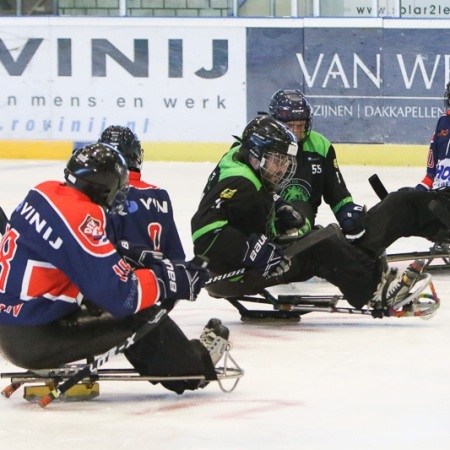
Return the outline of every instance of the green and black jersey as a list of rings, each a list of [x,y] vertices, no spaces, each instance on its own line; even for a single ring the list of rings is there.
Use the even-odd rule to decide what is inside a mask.
[[[220,273],[233,270],[241,264],[248,237],[253,233],[272,235],[273,211],[274,197],[262,185],[260,180],[249,166],[238,160],[238,153],[239,147],[234,147],[225,154],[209,177],[197,211],[191,221],[191,228],[195,254],[209,257],[210,261],[209,270]]]
[[[308,139],[299,150],[297,157],[298,164],[296,172],[293,178],[281,194],[284,199],[290,202],[300,201],[309,204],[311,208],[299,208],[308,218],[313,225],[318,209],[323,199],[331,208],[335,215],[343,205],[353,201],[352,197],[346,186],[337,162],[335,150],[331,143],[322,135],[312,130]]]

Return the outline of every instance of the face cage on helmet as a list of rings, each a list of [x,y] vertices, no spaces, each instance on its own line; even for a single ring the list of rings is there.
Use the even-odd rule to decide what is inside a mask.
[[[297,165],[297,161],[295,156],[272,152],[265,152],[261,158],[260,169],[261,180],[264,186],[267,190],[272,192],[281,191],[289,182],[293,177],[296,171]]]

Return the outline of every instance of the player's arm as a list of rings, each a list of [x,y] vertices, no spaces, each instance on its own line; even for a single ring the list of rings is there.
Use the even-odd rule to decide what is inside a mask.
[[[104,230],[105,224],[105,216],[100,207],[92,206],[90,210],[85,213],[81,211],[79,216],[74,216],[70,231],[61,230],[63,251],[56,251],[49,253],[49,257],[53,264],[65,273],[70,280],[78,287],[84,297],[115,316],[127,316],[149,307],[161,300],[181,299],[194,300],[206,279],[206,272],[202,268],[202,272],[196,267],[189,266],[185,261],[176,262],[167,260],[156,261],[150,267],[135,269],[126,261],[122,257],[113,245],[107,238]],[[84,216],[88,217],[88,222],[83,222],[83,226],[76,226]],[[72,255],[68,259],[65,255]]]
[[[365,207],[354,203],[353,199],[347,187],[344,179],[338,165],[336,154],[334,147],[330,144],[325,161],[325,176],[324,199],[330,206],[344,234],[348,240],[352,240],[359,239],[365,232],[364,224],[365,216]]]
[[[270,240],[268,234],[271,216],[273,209],[273,198],[263,190],[259,189],[243,177],[238,177],[234,180],[228,179],[226,184],[216,186],[214,195],[209,197],[208,205],[203,205],[203,214],[209,219],[202,221],[203,226],[199,226],[195,216],[193,222],[198,225],[193,227],[193,237],[195,253],[208,258],[208,267],[211,272],[218,274],[243,268],[253,269],[259,272],[265,277],[269,277],[276,273],[281,273],[289,268],[289,261],[284,256],[282,249]]]
[[[433,185],[434,180],[436,173],[436,169],[435,162],[438,158],[437,157],[437,146],[435,142],[435,138],[436,132],[431,141],[427,156],[427,160],[426,173],[425,177],[421,181],[421,182],[416,185],[415,189],[421,191],[427,191],[431,189]]]

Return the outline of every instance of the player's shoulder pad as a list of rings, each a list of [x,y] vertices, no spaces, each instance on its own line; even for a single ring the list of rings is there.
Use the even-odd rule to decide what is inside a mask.
[[[66,229],[76,240],[83,248],[86,251],[97,256],[108,256],[116,251],[106,236],[105,230],[106,222],[106,214],[102,207],[94,203],[84,194],[75,189],[58,182],[43,182],[35,188],[47,201],[51,209],[49,210],[60,218]]]
[[[303,145],[303,151],[315,152],[326,158],[330,147],[331,143],[325,136],[318,132],[312,130],[308,139]]]

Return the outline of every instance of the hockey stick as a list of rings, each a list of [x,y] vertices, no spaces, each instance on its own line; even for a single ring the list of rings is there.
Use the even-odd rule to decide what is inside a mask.
[[[215,283],[219,281],[223,281],[240,275],[243,275],[247,269],[246,268],[242,268],[234,271],[228,272],[220,275],[214,276],[210,278],[206,281],[205,286]]]
[[[315,245],[324,240],[333,236],[338,236],[343,235],[338,225],[333,223],[322,228],[316,229],[310,232],[296,240],[290,245],[285,249],[284,254],[290,258]]]
[[[126,350],[145,335],[154,329],[167,315],[168,311],[156,303],[152,308],[153,314],[148,320],[131,335],[115,346],[103,354],[97,357],[92,363],[84,365],[77,373],[70,377],[64,382],[48,394],[39,399],[38,404],[43,408],[66,392],[84,378],[96,373],[97,369],[104,365],[112,357],[124,352]]]
[[[374,191],[376,193],[380,200],[382,200],[388,195],[388,191],[387,190],[381,181],[377,174],[375,174],[368,178],[370,184]]]
[[[324,228],[320,228],[308,233],[307,234],[292,241],[292,243],[287,246],[284,252],[285,256],[290,258],[305,250],[330,237],[341,234],[341,230],[337,224],[330,224]],[[215,276],[209,279],[204,285],[207,286],[216,282],[226,280],[243,274],[249,269],[241,268],[230,272]]]
[[[95,359],[92,363],[84,365],[80,370],[48,394],[41,398],[38,403],[41,407],[45,407],[54,400],[59,397],[84,378],[96,373],[98,369],[112,357],[124,351],[149,332],[167,315],[168,311],[155,304],[152,308],[154,312],[151,318],[130,336],[123,341]],[[336,224],[331,224],[326,227],[313,232],[309,233],[295,242],[287,248],[285,254],[290,257],[329,237],[341,232],[339,228]],[[226,274],[219,275],[208,280],[207,284],[233,277],[244,272],[247,269],[243,268]]]

